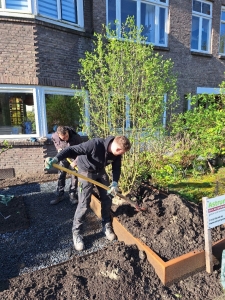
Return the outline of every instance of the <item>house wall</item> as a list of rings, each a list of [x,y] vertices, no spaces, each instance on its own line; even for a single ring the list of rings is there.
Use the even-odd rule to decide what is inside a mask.
[[[170,28],[168,49],[164,51],[161,49],[156,49],[163,55],[165,59],[171,58],[174,63],[174,71],[177,75],[178,81],[177,80],[178,94],[180,99],[179,106],[179,111],[185,110],[185,106],[184,96],[189,93],[196,94],[197,87],[207,87],[218,88],[218,86],[224,78],[225,66],[225,62],[224,57],[220,57],[218,53],[219,45],[220,23],[221,6],[225,4],[225,0],[212,1],[213,5],[212,32],[212,54],[206,54],[191,52],[190,48],[191,34],[192,6],[192,1],[170,0]]]
[[[78,59],[84,56],[85,51],[90,50],[93,30],[92,1],[84,0],[84,31],[71,29],[34,19],[22,18],[16,18],[0,16],[0,72],[0,84],[13,84],[36,85],[41,85],[59,87],[71,87],[71,84],[79,84],[77,72],[79,65]]]
[[[57,172],[57,170],[53,170],[47,171],[44,168],[44,164],[46,157],[54,157],[57,153],[53,143],[51,140],[48,140],[44,142],[16,141],[12,141],[8,143],[13,146],[7,150],[3,152],[1,151],[4,149],[3,142],[0,142],[0,172],[4,172],[4,168],[5,169],[13,168],[15,173],[15,177],[26,177],[44,174],[44,173],[48,173]],[[86,136],[82,136],[82,141],[87,141],[88,138]]]
[[[2,17],[0,19],[0,54],[0,83],[7,84],[38,84],[37,71],[37,65],[35,60],[36,54],[36,48],[34,44],[35,25],[34,22],[28,20],[14,19]]]
[[[217,88],[221,81],[225,79],[224,75],[225,69],[225,57],[220,57],[218,53],[219,45],[220,23],[221,6],[225,4],[225,0],[212,0],[213,6],[212,29],[212,54],[193,53],[190,49],[191,35],[192,11],[192,0],[169,0],[169,25],[168,48],[162,47],[153,48],[167,59],[171,58],[174,63],[174,71],[177,76],[177,82],[179,101],[179,106],[177,107],[177,111],[182,111],[186,109],[185,95],[189,93],[196,94],[197,87],[208,87]],[[106,11],[105,0],[93,0],[93,18],[94,30],[98,32],[102,32],[102,23],[106,24]]]

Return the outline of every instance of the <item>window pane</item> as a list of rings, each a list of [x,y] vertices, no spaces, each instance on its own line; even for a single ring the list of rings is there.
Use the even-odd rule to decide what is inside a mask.
[[[115,19],[116,21],[116,0],[108,0],[108,25],[110,24],[111,31],[112,30],[116,30]]]
[[[74,97],[66,95],[53,95],[47,94],[45,95],[46,107],[47,123],[48,133],[53,133],[55,129],[53,129],[55,125],[60,125],[71,126],[75,128],[75,130],[78,125],[80,120],[80,110],[77,101]]]
[[[199,1],[193,0],[193,11],[200,12],[201,12],[201,2]]]
[[[76,5],[76,1],[72,0],[61,0],[62,12],[62,19],[70,22],[77,23],[77,14]]]
[[[15,134],[29,134],[36,133],[35,115],[33,99],[33,94],[25,93],[0,93],[0,135]]]
[[[205,19],[203,19],[202,22],[202,35],[201,46],[201,50],[207,51],[210,49],[208,49],[209,33],[209,20]]]
[[[155,43],[155,6],[151,5],[146,5],[148,4],[141,3],[141,25],[143,26],[143,30],[142,35],[146,37],[147,38],[147,42]]]
[[[222,11],[221,14],[221,20],[224,21],[225,21],[225,11]]]
[[[211,8],[209,4],[203,3],[202,4],[202,13],[209,15],[210,15],[210,8]]]
[[[192,30],[191,45],[191,49],[193,49],[197,50],[198,48],[199,31],[199,18],[194,16],[192,18]]]
[[[160,2],[166,3],[166,0],[160,0]]]
[[[38,9],[40,14],[48,16],[53,18],[58,19],[57,4],[57,0],[38,0]]]
[[[124,23],[125,23],[126,20],[128,16],[134,16],[135,20],[135,24],[136,22],[136,10],[137,12],[136,5],[136,1],[130,0],[121,0],[121,22]]]
[[[225,24],[221,24],[220,31],[220,43],[219,52],[221,53],[225,53]]]
[[[6,0],[6,9],[24,10],[28,10],[28,0]]]
[[[166,15],[165,17],[166,11],[164,8],[160,8],[159,13],[159,44],[165,44],[165,21]]]

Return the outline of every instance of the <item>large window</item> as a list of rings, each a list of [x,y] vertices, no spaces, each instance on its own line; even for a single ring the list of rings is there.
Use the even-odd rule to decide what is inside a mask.
[[[73,126],[82,135],[80,124],[82,124],[80,107],[85,103],[85,122],[88,127],[88,115],[86,93],[85,95],[79,90],[75,90],[68,88],[42,87],[36,86],[20,86],[0,85],[0,138],[5,138],[9,139],[18,138],[24,139],[30,137],[46,137],[50,138],[52,133],[54,132],[55,125],[64,125]]]
[[[191,50],[194,51],[201,52],[210,53],[211,49],[210,50],[211,42],[211,33],[212,11],[212,3],[205,1],[203,1],[193,0],[192,15],[192,23],[191,44]]]
[[[221,18],[220,22],[221,20],[220,27],[220,38],[219,53],[223,54],[224,56],[225,54],[225,7],[222,7],[221,14]]]
[[[115,30],[116,28],[115,20],[117,20],[120,25],[125,22],[128,16],[134,16],[136,24],[139,27],[143,26],[143,30],[142,34],[146,37],[146,41],[155,45],[167,46],[167,41],[168,5],[168,0],[107,0],[107,25],[110,25],[111,29]]]
[[[10,93],[0,93],[0,135],[17,134],[36,134],[35,112],[34,107],[33,94],[29,93],[12,92]]]
[[[0,15],[9,15],[24,16],[25,12],[28,17],[32,17],[33,14],[39,19],[54,23],[55,24],[56,22],[61,25],[65,27],[74,27],[74,25],[81,27],[85,26],[84,25],[83,6],[83,0],[40,0],[36,1],[32,0],[0,0]]]
[[[74,23],[78,23],[77,18],[77,0],[59,0],[61,1],[53,0],[39,0],[38,3],[38,11],[40,15],[47,16],[54,19],[63,20],[68,21]]]

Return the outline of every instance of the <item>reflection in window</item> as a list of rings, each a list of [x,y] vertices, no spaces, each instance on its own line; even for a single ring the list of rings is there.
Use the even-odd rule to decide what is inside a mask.
[[[116,21],[116,0],[108,0],[108,14],[107,18],[108,16],[107,22],[110,26],[111,31],[112,30],[116,30],[115,19]]]
[[[46,94],[45,97],[46,108],[47,122],[48,134],[53,133],[55,130],[55,125],[60,126],[58,125],[70,126],[77,130],[79,128],[79,124],[81,119],[80,106],[79,101],[82,101],[82,99],[76,96],[76,98],[72,96],[64,95],[56,95]]]
[[[221,16],[220,31],[220,38],[219,53],[224,54],[225,54],[225,7],[223,7],[221,12]]]
[[[29,134],[36,133],[35,115],[33,99],[33,94],[27,93],[0,93],[0,135],[15,134]]]
[[[197,1],[193,0],[192,22],[191,48],[192,50],[206,52],[210,52],[211,29],[212,13],[212,3],[210,3],[206,1]]]

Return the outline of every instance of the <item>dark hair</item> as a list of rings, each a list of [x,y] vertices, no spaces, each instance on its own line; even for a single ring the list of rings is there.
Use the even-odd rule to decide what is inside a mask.
[[[68,131],[68,127],[64,126],[58,126],[57,129],[57,133],[64,136]]]
[[[123,150],[128,151],[130,150],[131,146],[131,144],[129,140],[126,136],[116,136],[114,140]]]

